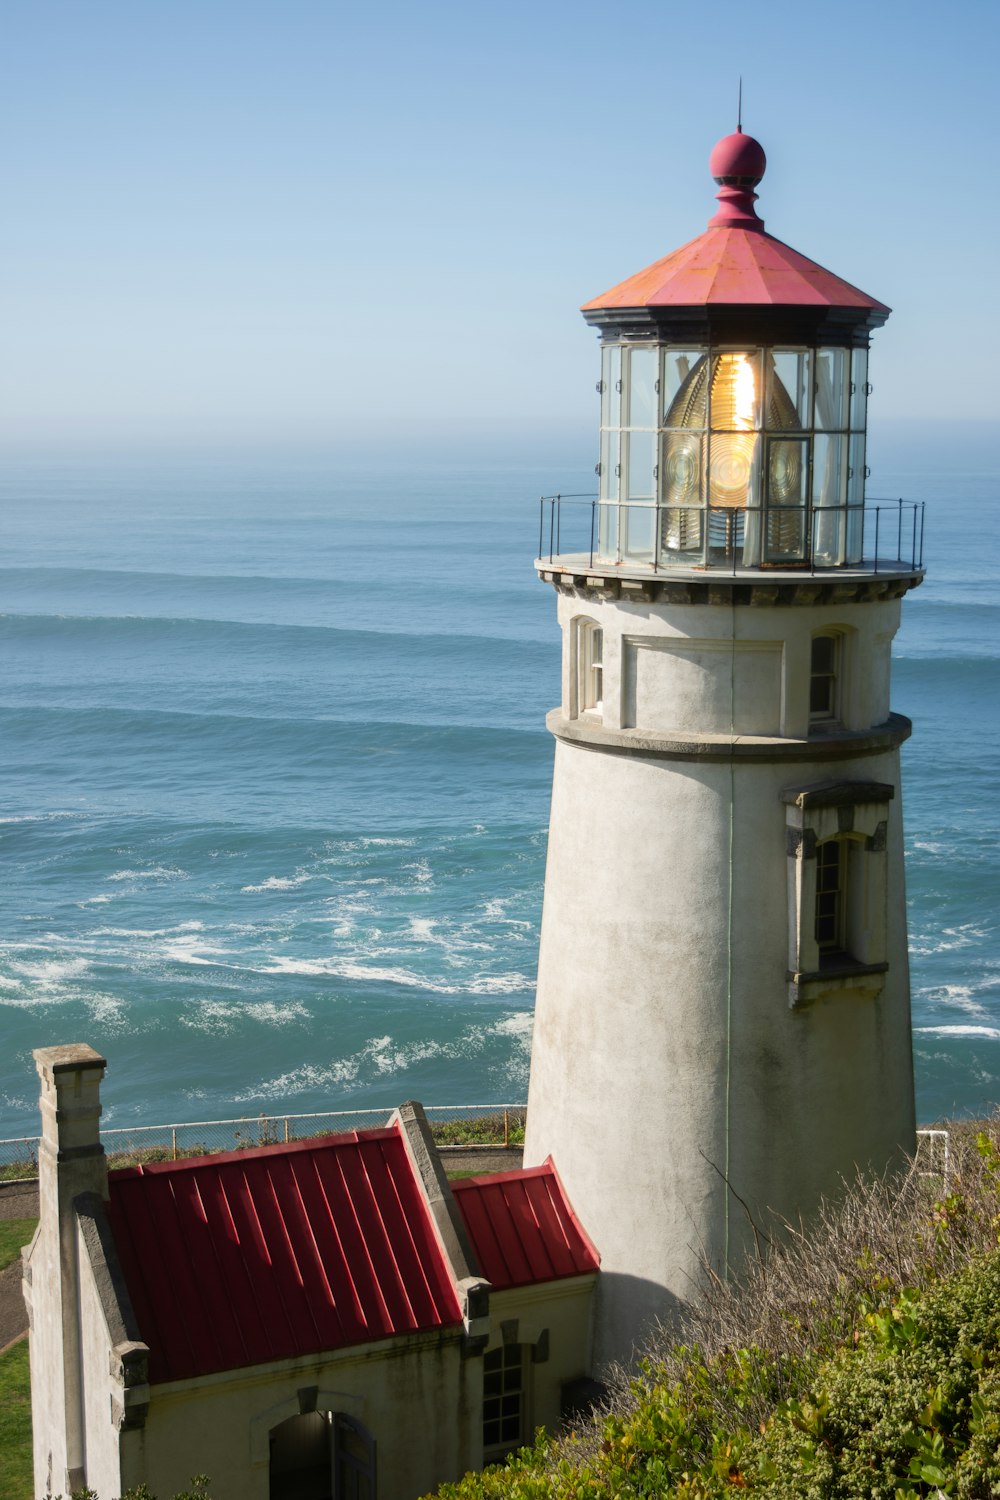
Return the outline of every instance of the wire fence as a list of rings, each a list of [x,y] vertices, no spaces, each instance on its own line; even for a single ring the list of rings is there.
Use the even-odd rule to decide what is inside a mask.
[[[394,1106],[375,1109],[298,1114],[290,1113],[208,1121],[115,1127],[102,1130],[101,1137],[111,1168],[251,1149],[321,1136],[386,1127],[394,1114]],[[493,1148],[523,1143],[525,1112],[524,1104],[464,1104],[449,1106],[424,1106],[434,1139],[440,1147]],[[0,1181],[29,1180],[38,1176],[39,1137],[0,1139]]]
[[[224,1120],[111,1128],[101,1132],[111,1168],[250,1149],[292,1141],[387,1126],[395,1110],[387,1107],[357,1111],[267,1115]],[[425,1106],[433,1137],[440,1148],[494,1149],[523,1143],[526,1114],[525,1104]],[[39,1137],[0,1139],[0,1182],[37,1178]],[[918,1129],[915,1166],[923,1174],[949,1180],[949,1132],[943,1128]]]

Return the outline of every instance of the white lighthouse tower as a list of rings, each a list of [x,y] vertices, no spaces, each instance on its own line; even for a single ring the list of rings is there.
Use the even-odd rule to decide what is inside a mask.
[[[914,1149],[914,1123],[899,753],[911,724],[890,710],[890,650],[904,593],[922,580],[922,518],[917,508],[865,504],[865,440],[869,337],[890,309],[766,233],[753,205],[766,160],[758,142],[740,131],[718,142],[709,161],[721,205],[704,234],[584,306],[584,316],[602,335],[600,497],[591,503],[544,502],[540,576],[555,587],[563,639],[562,703],[548,717],[556,748],[528,1113],[527,1164],[552,1156],[569,1196],[602,1255],[594,1360],[627,1359],[653,1318],[667,1319],[703,1280],[706,1263],[723,1275],[738,1267],[774,1214],[797,1220],[859,1167],[882,1171]]]

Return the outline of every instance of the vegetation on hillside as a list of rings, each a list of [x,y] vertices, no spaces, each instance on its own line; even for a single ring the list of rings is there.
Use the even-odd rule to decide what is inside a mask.
[[[636,1497],[711,1500],[741,1492],[782,1500],[908,1500],[939,1495],[976,1500],[1000,1495],[1000,1157],[995,1128],[952,1134],[952,1170],[948,1184],[912,1173],[904,1182],[859,1184],[807,1230],[793,1230],[737,1284],[715,1282],[687,1319],[677,1343],[663,1337],[650,1350],[637,1376],[617,1375],[604,1411],[558,1438],[539,1434],[536,1444],[502,1465],[439,1490],[439,1500],[626,1500]]]
[[[509,1110],[471,1118],[442,1121],[429,1120],[431,1135],[438,1146],[486,1145],[501,1146],[523,1144],[525,1132],[525,1114],[523,1110]]]

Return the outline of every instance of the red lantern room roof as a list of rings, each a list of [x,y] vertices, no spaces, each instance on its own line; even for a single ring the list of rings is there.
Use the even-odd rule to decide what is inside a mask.
[[[813,309],[819,314],[847,314],[850,320],[875,326],[888,316],[890,308],[767,233],[754,207],[757,195],[753,190],[763,176],[767,160],[759,142],[739,131],[718,141],[710,157],[710,171],[721,189],[717,195],[720,207],[702,234],[584,305],[582,309],[589,322],[603,323],[601,314],[627,310],[662,310],[738,308]]]

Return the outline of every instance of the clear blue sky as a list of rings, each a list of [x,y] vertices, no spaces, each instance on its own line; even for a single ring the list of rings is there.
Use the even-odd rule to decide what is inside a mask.
[[[744,127],[762,141],[770,159],[758,206],[771,231],[895,308],[875,343],[873,417],[998,417],[998,200],[1000,6],[981,0],[950,3],[739,4],[641,0],[623,7],[573,0],[345,4],[332,0],[4,0],[0,22],[0,351],[0,444],[68,446],[258,444],[475,440],[578,430],[594,420],[595,336],[581,321],[578,304],[700,232],[714,206],[706,155],[734,124],[737,75],[744,74]]]

